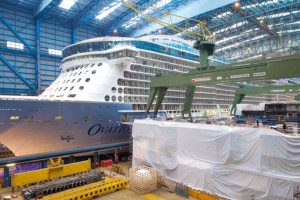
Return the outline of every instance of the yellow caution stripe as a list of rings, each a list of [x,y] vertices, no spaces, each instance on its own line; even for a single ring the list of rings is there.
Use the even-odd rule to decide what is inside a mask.
[[[166,200],[162,198],[161,198],[149,193],[148,193],[144,195],[143,196],[151,200]]]

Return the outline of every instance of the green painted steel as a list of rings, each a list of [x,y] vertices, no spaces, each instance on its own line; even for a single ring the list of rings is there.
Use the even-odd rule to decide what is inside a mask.
[[[150,87],[153,91],[153,89],[162,87],[167,88],[183,86],[190,87],[188,86],[193,86],[209,84],[232,83],[243,81],[268,80],[272,79],[291,78],[300,77],[300,55],[292,55],[294,56],[277,57],[272,59],[252,61],[253,62],[244,62],[235,64],[231,64],[203,69],[195,70],[189,73],[181,74],[177,75],[153,77],[151,81]],[[150,93],[148,100],[147,108],[151,106],[156,93]],[[157,105],[158,107],[161,105]]]
[[[236,92],[233,104],[231,109],[230,114],[236,114],[236,108],[237,104],[241,103],[246,95],[249,94],[271,94],[290,93],[300,93],[300,85],[284,85],[282,86],[274,86],[256,87],[244,87],[236,89]]]
[[[195,91],[196,90],[196,86],[191,86],[189,87],[188,87],[185,95],[184,108],[182,112],[182,114],[183,118],[185,114],[188,114],[189,116],[189,118],[191,118],[191,114],[190,110],[192,105],[193,100]]]
[[[296,95],[294,99],[296,100],[294,101],[300,101],[300,94],[299,94],[297,95]]]

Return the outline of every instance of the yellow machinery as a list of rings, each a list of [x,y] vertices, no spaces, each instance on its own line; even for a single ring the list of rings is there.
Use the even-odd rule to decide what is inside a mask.
[[[79,162],[65,165],[59,165],[61,159],[60,159],[55,163],[52,159],[53,165],[47,168],[28,172],[16,174],[12,173],[11,176],[11,186],[12,188],[24,186],[25,185],[48,180],[54,178],[71,175],[74,174],[89,171],[91,168],[91,161],[90,159],[86,161]]]
[[[208,194],[204,192],[199,191],[191,189],[189,189],[189,196],[195,197],[195,198],[203,200],[217,200],[222,199],[217,197],[216,197],[212,195]]]
[[[181,33],[189,37],[194,39],[198,39],[198,37],[202,37],[206,40],[213,37],[213,36],[209,30],[207,29],[206,24],[199,20],[194,19],[181,16],[167,12],[157,10],[133,4],[123,1],[122,3],[129,7],[150,21],[161,25],[176,32]],[[183,28],[175,25],[183,21],[185,21],[185,27]],[[160,19],[164,17],[169,17],[169,22],[166,22],[158,19]],[[174,19],[179,19],[183,19],[179,22],[172,24],[172,21],[174,21]],[[197,24],[196,26],[193,24]]]
[[[91,184],[76,188],[68,190],[55,194],[44,197],[42,200],[76,200],[89,199],[93,197],[107,193],[113,191],[119,190],[124,188],[128,186],[128,180],[127,180],[120,178],[113,178],[105,181],[103,181]]]

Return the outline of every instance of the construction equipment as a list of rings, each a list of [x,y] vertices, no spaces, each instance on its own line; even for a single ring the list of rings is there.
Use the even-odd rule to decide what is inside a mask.
[[[122,189],[123,189],[128,186],[128,180],[124,179],[117,177],[119,178],[114,178],[99,182],[72,189],[68,190],[58,193],[47,196],[41,199],[44,200],[75,200],[79,199],[81,200],[86,199],[90,199],[93,197],[101,195],[112,191],[116,191]]]
[[[161,25],[167,28],[180,33],[196,40],[194,44],[194,48],[200,50],[200,68],[187,73],[167,76],[163,75],[152,78],[150,87],[150,91],[147,104],[145,116],[146,117],[150,109],[156,95],[158,95],[154,109],[154,114],[155,118],[168,88],[184,86],[189,88],[188,89],[185,95],[184,108],[182,114],[191,117],[190,109],[192,104],[196,85],[227,83],[234,83],[242,81],[264,80],[300,77],[299,62],[300,64],[300,55],[272,58],[274,59],[262,60],[217,66],[219,68],[209,67],[207,61],[209,56],[214,54],[215,45],[208,39],[213,37],[203,22],[195,20],[164,12],[124,2],[123,3],[137,12],[147,19],[153,22]],[[177,27],[176,24],[172,24],[171,16],[181,17],[186,23],[186,28]],[[189,25],[191,22],[198,23],[197,27],[195,32]],[[160,18],[170,16],[169,23],[158,20]],[[145,9],[143,12],[138,9]]]
[[[16,174],[12,173],[11,176],[11,185],[12,189],[16,187],[20,187],[26,185],[48,180],[54,178],[61,177],[73,174],[89,171],[91,168],[91,163],[90,158],[89,160],[70,164],[64,165],[60,165],[56,167],[51,166],[47,168],[33,171]]]
[[[94,171],[94,172],[87,173],[70,177],[62,179],[56,181],[56,180],[46,183],[47,184],[37,185],[31,186],[21,190],[21,193],[23,197],[27,200],[31,199],[32,198],[41,198],[45,196],[46,195],[55,193],[69,189],[84,185],[95,182],[100,181],[105,179],[105,175],[104,172],[98,172]]]
[[[285,85],[283,86],[274,86],[256,87],[244,87],[236,89],[236,92],[234,100],[230,113],[231,115],[234,114],[235,116],[236,112],[236,108],[237,104],[240,104],[246,95],[251,94],[273,94],[296,93],[300,93],[300,85]]]

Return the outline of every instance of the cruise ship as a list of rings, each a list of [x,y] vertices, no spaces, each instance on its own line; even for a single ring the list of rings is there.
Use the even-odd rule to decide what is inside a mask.
[[[80,149],[100,146],[106,144],[113,144],[128,141],[131,133],[131,126],[129,122],[136,118],[142,118],[147,102],[151,78],[159,74],[166,74],[171,75],[181,73],[186,73],[199,66],[199,53],[193,47],[193,43],[173,36],[154,35],[136,38],[114,37],[102,37],[85,40],[69,46],[63,49],[63,58],[59,76],[40,96],[0,96],[0,142],[8,148],[16,156],[57,151]],[[235,90],[238,86],[234,84],[219,84],[215,85],[198,86],[196,90],[192,110],[192,116],[211,115],[225,116],[229,114],[230,105],[233,101]],[[182,111],[185,93],[185,88],[172,88],[167,92],[160,115],[174,116]],[[259,95],[261,96],[249,96],[243,101],[247,103],[257,103],[265,101],[269,96]],[[219,61],[211,61],[215,64]]]

